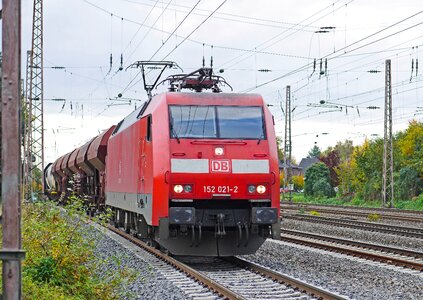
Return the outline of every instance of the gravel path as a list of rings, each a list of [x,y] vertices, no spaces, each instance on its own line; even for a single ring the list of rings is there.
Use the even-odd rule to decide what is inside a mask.
[[[396,235],[367,231],[356,229],[351,229],[343,227],[339,227],[325,224],[321,224],[297,220],[282,219],[282,228],[309,232],[319,234],[345,238],[365,242],[371,242],[377,244],[402,248],[411,250],[422,251],[423,247],[423,240],[409,237],[403,237]]]
[[[263,265],[276,271],[290,275],[307,281],[317,286],[321,286],[330,290],[354,299],[423,299],[423,274],[403,269],[393,266],[387,266],[339,254],[326,252],[322,250],[314,249],[307,247],[294,245],[279,241],[267,240],[255,255],[243,256],[247,259]]]

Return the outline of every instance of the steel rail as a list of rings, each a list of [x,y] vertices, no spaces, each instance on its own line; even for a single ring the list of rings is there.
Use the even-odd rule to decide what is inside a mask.
[[[405,267],[416,270],[423,271],[423,263],[396,258],[391,256],[387,256],[380,254],[367,252],[365,251],[352,249],[334,245],[326,244],[315,241],[305,240],[300,238],[296,238],[288,235],[281,234],[281,239],[284,241],[320,249],[332,251],[334,252],[362,258],[389,264],[399,266]]]
[[[340,226],[341,227],[352,228],[370,231],[386,233],[399,235],[423,239],[423,230],[415,228],[398,226],[389,225],[381,224],[376,224],[368,222],[355,221],[351,220],[342,220],[334,218],[323,217],[317,216],[293,215],[284,215],[283,218],[287,219],[291,219],[307,221],[324,224]]]
[[[347,210],[365,210],[382,212],[386,212],[402,214],[423,214],[423,211],[419,210],[411,210],[392,208],[388,208],[380,207],[382,208],[374,207],[367,207],[351,206],[335,205],[315,204],[304,202],[298,202],[292,203],[285,201],[281,201],[281,206],[291,206],[299,208],[304,207],[313,207],[334,208],[339,208]]]
[[[368,249],[376,250],[378,251],[407,256],[419,259],[423,259],[423,252],[414,251],[400,248],[386,246],[355,241],[354,240],[344,239],[339,238],[330,236],[316,234],[300,231],[294,230],[290,230],[281,228],[281,233],[292,235],[321,240],[347,245]]]
[[[306,211],[313,211],[313,210],[318,212],[334,214],[347,215],[352,216],[367,217],[373,213],[367,212],[361,212],[353,211],[329,209],[330,208],[324,208],[300,207]],[[388,214],[382,213],[384,214],[380,214],[381,219],[386,219],[397,220],[413,222],[422,222],[423,224],[423,217],[413,216],[406,216],[402,215],[402,216],[390,214]],[[297,210],[297,208],[289,208],[284,207],[280,209],[284,210]]]
[[[344,300],[348,298],[346,298],[340,295],[333,293],[322,288],[317,287],[313,285],[303,282],[295,278],[279,273],[256,264],[237,257],[230,257],[224,259],[237,265],[272,279],[273,280],[278,282],[292,287],[292,288],[300,290],[320,299],[329,300]]]
[[[186,274],[190,277],[200,282],[206,286],[213,291],[226,299],[232,300],[239,299],[246,299],[238,294],[223,286],[185,264],[163,253],[159,250],[147,245],[147,244],[133,236],[122,231],[110,225],[106,226],[110,230],[123,237],[152,254]]]

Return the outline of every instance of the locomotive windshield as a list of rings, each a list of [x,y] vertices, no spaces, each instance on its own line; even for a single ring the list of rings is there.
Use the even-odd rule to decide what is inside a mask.
[[[238,139],[265,139],[265,134],[262,108],[258,106],[209,106],[187,105],[174,105],[169,106],[170,116],[170,132],[172,138],[201,138]]]

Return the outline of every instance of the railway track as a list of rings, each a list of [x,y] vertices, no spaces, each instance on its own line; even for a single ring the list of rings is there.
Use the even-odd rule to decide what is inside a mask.
[[[342,227],[351,228],[369,231],[386,233],[410,237],[423,239],[423,229],[409,227],[380,224],[353,220],[349,220],[318,216],[300,215],[294,214],[296,215],[284,215],[283,218],[287,219],[291,219],[304,221],[325,224],[337,226]]]
[[[321,288],[311,285],[289,276],[278,273],[255,264],[235,257],[224,258],[188,258],[188,263],[183,262],[179,259],[176,259],[148,245],[142,241],[127,233],[109,225],[108,229],[116,233],[164,261],[168,264],[207,287],[216,294],[215,298],[234,299],[318,299],[338,300],[346,298]]]
[[[284,210],[294,210],[303,209],[306,211],[316,211],[321,213],[336,214],[344,215],[349,216],[354,216],[367,218],[372,212],[365,212],[351,211],[339,209],[334,209],[309,206],[311,207],[286,207],[286,206],[281,209]],[[383,219],[396,220],[400,221],[415,222],[423,223],[423,217],[411,215],[401,215],[389,214],[385,213],[381,214],[378,212],[380,214],[380,218]]]
[[[415,210],[411,210],[392,208],[385,208],[367,207],[351,206],[335,205],[313,204],[305,202],[298,202],[292,203],[285,201],[281,201],[281,206],[297,208],[307,207],[320,208],[326,208],[335,209],[339,208],[345,210],[371,211],[378,212],[387,212],[397,214],[405,214],[416,215],[423,214],[423,211]]]
[[[282,229],[281,240],[312,247],[344,254],[380,262],[408,268],[420,271],[423,271],[423,252],[420,252],[372,244],[337,238],[328,236],[320,235],[299,231]]]

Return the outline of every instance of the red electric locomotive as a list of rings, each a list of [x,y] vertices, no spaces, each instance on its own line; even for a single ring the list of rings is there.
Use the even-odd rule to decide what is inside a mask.
[[[256,94],[206,93],[180,92],[181,88],[187,87],[197,91],[207,88],[218,89],[217,84],[221,81],[219,76],[212,75],[211,70],[203,68],[191,74],[170,77],[171,91],[155,96],[116,125],[107,142],[107,153],[104,170],[105,180],[100,186],[105,186],[105,204],[115,212],[114,223],[128,232],[136,233],[139,237],[151,240],[176,255],[227,256],[254,253],[268,237],[279,238],[279,171],[273,118],[261,96]]]

